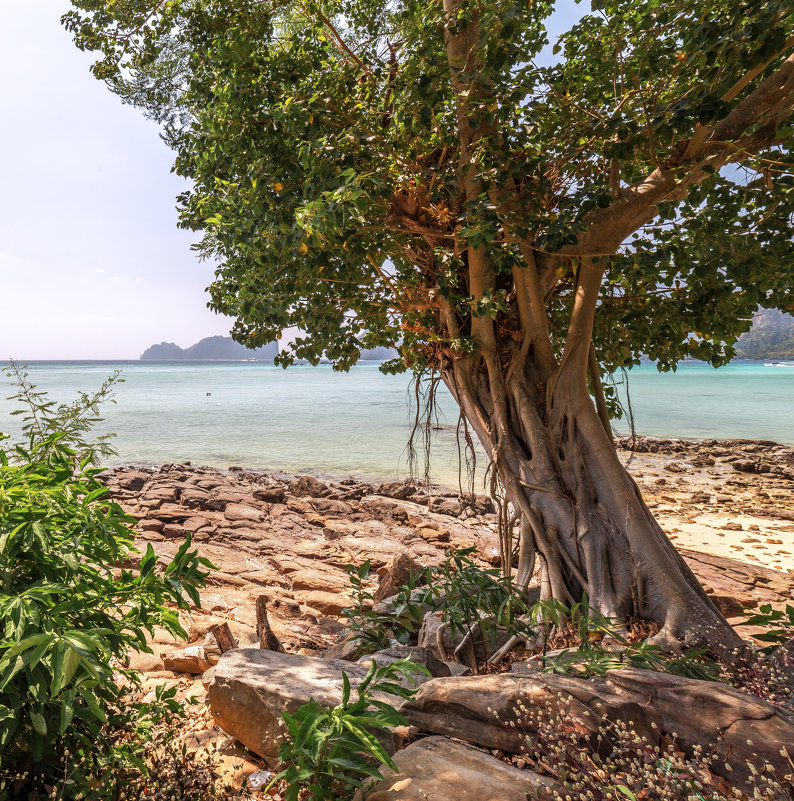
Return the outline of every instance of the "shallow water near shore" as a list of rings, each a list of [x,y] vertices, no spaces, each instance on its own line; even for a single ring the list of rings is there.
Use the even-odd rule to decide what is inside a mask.
[[[348,374],[336,373],[328,366],[295,366],[287,370],[265,363],[156,363],[132,361],[127,362],[35,362],[28,365],[31,380],[58,401],[71,400],[78,390],[93,391],[113,369],[122,369],[126,381],[116,389],[117,404],[105,406],[105,429],[116,432],[115,446],[119,454],[112,464],[182,462],[223,467],[234,465],[293,473],[387,479],[409,475],[407,444],[413,425],[413,393],[408,375],[383,376],[374,362],[358,365]],[[699,363],[682,364],[676,373],[660,374],[653,365],[643,365],[629,372],[630,395],[637,433],[670,437],[767,439],[794,445],[794,366],[770,367],[757,362],[739,362],[717,370]],[[443,386],[438,391],[438,426],[432,433],[431,478],[453,488],[458,482],[457,407]],[[9,380],[1,375],[0,430],[14,435],[20,423],[9,414],[16,404],[4,398],[12,391]],[[628,433],[626,421],[616,423],[617,433]],[[419,438],[417,445],[421,473],[423,456]]]

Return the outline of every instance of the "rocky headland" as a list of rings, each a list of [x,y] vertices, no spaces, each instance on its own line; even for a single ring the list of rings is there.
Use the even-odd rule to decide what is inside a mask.
[[[371,561],[372,590],[381,584],[380,598],[387,594],[402,558],[422,566],[440,565],[447,550],[474,546],[483,562],[498,564],[497,517],[486,495],[469,495],[408,480],[379,483],[351,479],[324,480],[236,469],[225,471],[181,463],[158,467],[123,467],[107,472],[105,479],[113,497],[137,520],[138,546],[150,544],[165,559],[174,555],[187,534],[216,567],[201,595],[202,607],[181,615],[190,643],[178,643],[161,631],[151,643],[153,654],[133,654],[130,664],[145,673],[144,691],[163,681],[179,684],[181,697],[197,699],[184,735],[191,747],[219,746],[227,774],[239,779],[273,766],[274,734],[268,732],[282,708],[293,709],[318,692],[335,704],[343,668],[355,680],[359,666],[330,657],[353,658],[337,644],[344,629],[342,611],[352,600],[346,566]],[[768,602],[780,607],[794,600],[794,449],[767,442],[690,441],[641,437],[617,443],[650,506],[718,607],[738,625],[743,610]],[[712,725],[731,735],[718,746],[738,753],[750,719],[766,722],[754,735],[775,742],[794,741],[794,718],[739,692],[736,697],[689,684],[694,680],[627,670],[604,681],[575,686],[575,679],[517,673],[456,679],[446,671],[423,686],[408,710],[414,731],[432,735],[399,751],[397,765],[409,773],[429,760],[439,769],[447,761],[471,763],[473,773],[503,776],[502,798],[523,792],[531,779],[486,761],[494,757],[457,741],[507,753],[511,749],[484,710],[502,704],[506,710],[525,692],[566,693],[570,703],[613,710],[640,703],[649,734],[687,729],[691,743],[713,739]],[[258,649],[257,603],[266,603],[271,630],[287,654]],[[673,699],[693,696],[705,711],[702,726],[676,718]],[[239,647],[222,655],[212,627],[225,624]],[[387,782],[367,798],[415,798],[391,793]],[[459,713],[437,714],[443,704]],[[434,770],[426,769],[425,779],[431,787]],[[320,677],[317,656],[324,659]]]

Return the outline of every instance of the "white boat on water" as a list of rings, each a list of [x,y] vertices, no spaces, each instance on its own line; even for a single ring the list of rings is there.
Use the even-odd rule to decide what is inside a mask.
[[[775,361],[771,362],[765,362],[763,366],[772,367],[789,367],[794,366],[794,362],[782,362]]]

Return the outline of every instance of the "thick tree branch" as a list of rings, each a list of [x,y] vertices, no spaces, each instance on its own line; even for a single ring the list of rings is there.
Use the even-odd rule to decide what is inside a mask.
[[[743,100],[722,120],[711,127],[706,136],[699,132],[695,135],[702,142],[690,153],[689,143],[681,149],[684,155],[671,157],[666,164],[655,170],[639,183],[622,191],[619,199],[605,209],[594,212],[585,218],[584,230],[573,245],[567,246],[556,253],[556,257],[609,255],[615,252],[626,238],[654,218],[660,203],[679,200],[686,196],[690,187],[702,181],[715,170],[731,162],[740,161],[752,153],[776,143],[776,129],[794,113],[794,55],[790,55],[780,67]],[[744,133],[752,126],[760,127],[750,135]]]

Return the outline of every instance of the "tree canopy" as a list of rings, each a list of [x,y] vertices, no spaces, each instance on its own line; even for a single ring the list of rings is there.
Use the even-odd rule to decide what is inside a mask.
[[[663,645],[706,644],[725,653],[742,643],[705,594],[648,509],[615,453],[600,373],[633,364],[645,353],[668,369],[685,355],[723,364],[758,306],[794,309],[794,158],[794,9],[787,0],[596,0],[556,43],[548,39],[552,0],[75,0],[66,21],[79,46],[101,53],[94,71],[118,93],[161,122],[176,156],[175,169],[191,183],[179,200],[182,225],[203,232],[198,250],[218,263],[210,305],[235,318],[234,337],[252,348],[296,325],[304,334],[279,359],[328,357],[342,370],[354,363],[362,348],[397,345],[401,357],[384,369],[432,370],[442,378],[488,455],[502,511],[502,565],[525,588],[539,563],[541,596],[571,603],[586,595],[602,615],[655,621]]]
[[[549,43],[546,28],[552,1],[472,0],[382,2],[378,0],[76,0],[65,20],[81,48],[101,51],[94,72],[124,98],[164,123],[166,140],[177,151],[175,170],[191,182],[179,201],[182,225],[204,233],[198,249],[220,265],[211,290],[213,308],[237,319],[233,335],[250,347],[264,345],[292,324],[304,331],[293,354],[316,361],[324,353],[342,368],[354,362],[360,349],[398,344],[408,367],[432,366],[475,347],[477,317],[489,316],[516,342],[523,336],[513,274],[533,259],[557,353],[562,351],[581,256],[601,260],[604,271],[594,331],[597,356],[608,369],[631,364],[645,353],[667,368],[686,355],[723,364],[758,306],[794,310],[792,107],[794,95],[794,14],[788,0],[596,0],[557,42]],[[486,250],[494,276],[479,292],[468,275],[468,249]],[[454,314],[453,331],[442,320]]]

